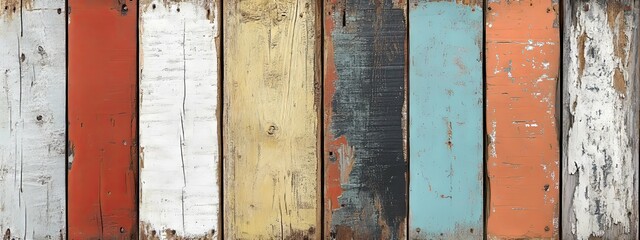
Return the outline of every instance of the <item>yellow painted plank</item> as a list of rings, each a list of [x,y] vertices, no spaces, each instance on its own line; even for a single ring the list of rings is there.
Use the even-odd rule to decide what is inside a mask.
[[[254,0],[250,1],[226,1],[223,8],[224,58],[223,122],[224,212],[224,239],[319,239],[320,206],[319,177],[319,76],[319,38],[318,2],[311,0]]]

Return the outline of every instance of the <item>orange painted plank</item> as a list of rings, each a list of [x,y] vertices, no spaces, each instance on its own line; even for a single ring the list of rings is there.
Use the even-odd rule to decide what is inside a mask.
[[[68,126],[69,130],[68,147],[69,160],[68,167],[68,221],[69,239],[135,239],[137,235],[137,177],[138,167],[136,131],[137,125],[137,16],[137,1],[96,0],[92,1],[76,0],[69,0],[68,39],[68,59],[69,63],[68,88]]]
[[[535,238],[553,239],[558,237],[559,186],[559,149],[556,113],[556,97],[557,79],[560,65],[559,8],[556,0],[508,1],[490,1],[487,7],[486,16],[486,56],[487,90],[486,121],[489,138],[488,147],[487,173],[489,182],[487,235],[489,239]]]

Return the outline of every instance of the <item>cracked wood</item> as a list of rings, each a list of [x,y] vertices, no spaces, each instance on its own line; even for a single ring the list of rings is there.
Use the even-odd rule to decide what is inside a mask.
[[[66,236],[65,207],[65,80],[65,26],[64,1],[58,0],[20,1],[8,0],[0,0],[0,80],[0,234],[5,239],[62,239]]]
[[[410,95],[409,132],[411,166],[410,173],[410,239],[460,239],[481,238],[483,234],[483,114],[482,109],[483,99],[482,56],[483,8],[481,3],[466,4],[446,1],[413,0],[409,2],[410,69],[409,73]]]
[[[149,1],[144,3],[140,10],[140,209],[141,239],[172,239],[176,237],[207,239],[216,239],[218,235],[219,196],[218,125],[218,2],[193,0],[178,3],[169,1]]]
[[[257,0],[253,1],[224,1],[223,15],[224,23],[224,94],[223,130],[224,200],[224,237],[230,239],[320,239],[319,178],[319,83],[319,13],[318,2],[310,0]]]
[[[137,188],[138,184],[137,123],[137,29],[137,1],[100,0],[96,1],[69,0],[68,4],[71,11],[68,16],[68,132],[68,207],[69,239],[135,239],[137,235]]]
[[[640,112],[640,64],[638,60],[639,41],[640,1],[634,0],[619,0],[609,1],[600,0],[596,1],[564,1],[564,57],[563,156],[563,239],[633,239],[638,237],[638,181]]]
[[[560,56],[559,8],[557,0],[510,1],[490,1],[487,7],[486,18],[486,62],[487,86],[486,125],[489,136],[487,143],[488,147],[487,172],[488,177],[487,210],[487,235],[489,239],[533,238],[538,239],[558,239],[559,223],[559,145],[557,116],[556,112],[559,106],[556,96],[559,70],[561,65]]]
[[[395,0],[352,0],[348,1],[326,0],[324,8],[324,60],[324,115],[325,119],[324,160],[325,171],[324,230],[325,237],[339,239],[406,239],[407,201],[406,100],[406,59],[407,39],[406,2]]]

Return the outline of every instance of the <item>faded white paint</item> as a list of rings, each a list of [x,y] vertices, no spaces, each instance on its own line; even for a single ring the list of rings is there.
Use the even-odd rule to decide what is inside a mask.
[[[65,4],[64,0],[40,0],[24,4],[21,11],[20,1],[1,1],[0,16],[0,235],[4,239],[65,239],[65,119]],[[17,11],[11,12],[14,5]]]
[[[629,232],[636,223],[630,223],[628,212],[633,209],[634,169],[632,158],[632,143],[628,124],[635,104],[629,97],[630,86],[622,93],[614,87],[614,77],[616,70],[623,74],[626,87],[632,85],[628,61],[631,44],[619,44],[620,34],[632,41],[632,16],[621,12],[614,17],[616,26],[610,29],[606,10],[599,3],[593,3],[587,8],[579,7],[574,22],[570,28],[570,55],[566,88],[568,92],[569,111],[574,121],[569,130],[567,151],[569,174],[578,176],[575,189],[564,189],[573,192],[573,211],[569,214],[576,214],[570,230],[578,239],[588,239],[591,235],[602,236],[615,224],[623,227],[625,232]],[[622,57],[616,54],[616,47],[628,54]],[[584,44],[579,43],[582,36]],[[585,68],[581,69],[582,62]]]
[[[154,233],[161,239],[172,238],[172,229],[178,237],[216,239],[218,234],[219,194],[218,174],[219,152],[217,108],[218,104],[218,54],[217,45],[218,31],[217,4],[213,2],[192,1],[174,2],[153,1],[141,4],[140,15],[140,167],[140,208],[141,236],[147,236],[150,240]]]

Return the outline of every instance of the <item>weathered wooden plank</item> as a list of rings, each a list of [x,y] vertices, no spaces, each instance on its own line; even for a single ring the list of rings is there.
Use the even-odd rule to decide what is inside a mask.
[[[559,7],[556,0],[536,0],[532,1],[490,1],[487,6],[486,23],[486,63],[487,85],[486,125],[488,136],[488,146],[487,173],[489,182],[488,203],[487,236],[491,239],[533,238],[540,239],[557,239],[559,223],[559,147],[556,111],[556,96],[560,63],[560,54]]]
[[[0,235],[4,239],[62,239],[66,236],[65,207],[65,74],[65,2],[61,0],[40,0],[28,1],[0,0],[0,86],[0,155]]]
[[[212,0],[201,1],[197,0],[178,2],[153,0],[142,2],[140,10],[140,177],[140,239],[171,239],[175,238],[214,239],[218,238],[219,191],[218,180],[218,116],[218,1]]]
[[[320,40],[319,2],[308,0],[225,1],[223,10],[224,52],[223,164],[224,168],[224,239],[320,239],[320,171],[319,135],[320,63],[319,58]]]
[[[405,62],[407,26],[405,1],[389,0],[380,1],[360,0],[345,1],[327,0],[325,4],[324,100],[325,134],[324,145],[325,187],[324,212],[325,220],[324,231],[327,237],[339,239],[406,239],[407,203],[406,98]]]
[[[639,79],[640,69],[638,65],[640,2],[636,0],[619,0],[609,1],[599,0],[597,1],[565,1],[563,6],[564,10],[564,26],[565,38],[563,86],[564,101],[563,112],[563,205],[563,239],[638,239],[638,184],[640,97]]]
[[[483,76],[482,63],[483,9],[481,1],[470,1],[466,2],[446,1],[412,0],[409,4],[410,67],[409,72],[410,97],[409,130],[410,156],[411,161],[409,197],[410,205],[410,239],[460,239],[481,238],[483,234],[483,127]]]
[[[68,31],[68,154],[68,226],[70,239],[135,239],[137,235],[137,188],[138,184],[137,123],[137,5],[138,1],[101,0],[97,1],[69,0]]]

